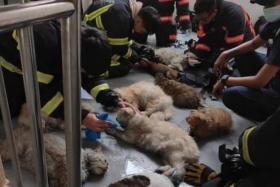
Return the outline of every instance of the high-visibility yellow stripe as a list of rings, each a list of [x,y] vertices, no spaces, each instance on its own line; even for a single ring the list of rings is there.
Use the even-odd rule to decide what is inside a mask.
[[[96,86],[93,88],[92,88],[90,92],[93,97],[96,98],[96,97],[100,91],[109,89],[109,85],[106,83],[102,83],[104,84],[99,84],[101,85]]]
[[[114,4],[109,4],[101,8],[99,8],[99,9],[95,11],[90,13],[91,14],[86,14],[84,17],[84,18],[83,22],[88,23],[86,22],[94,20],[97,16],[99,16],[109,10],[113,5]]]
[[[120,58],[120,56],[115,54],[113,55],[112,55],[111,59],[114,61],[118,61]]]
[[[252,127],[252,128],[246,130],[243,135],[242,138],[242,149],[244,160],[249,164],[253,166],[254,166],[254,164],[251,159],[249,154],[248,145],[248,138],[250,134],[254,129],[256,127]]]
[[[22,75],[22,73],[21,69],[20,69],[12,64],[8,62],[2,57],[0,57],[0,63],[2,67],[10,71],[11,72],[16,73]],[[54,76],[50,74],[43,73],[39,71],[37,71],[37,76],[38,82],[45,84],[48,84],[53,80]]]
[[[101,17],[102,16],[97,16],[96,19],[96,24],[97,28],[102,29],[100,30],[105,30],[105,29],[102,22]]]
[[[43,73],[39,71],[37,71],[37,74],[38,82],[45,84],[48,84],[53,80],[54,76],[50,74]]]
[[[129,47],[133,44],[133,40],[130,40],[128,45]]]
[[[128,48],[127,52],[123,57],[127,59],[131,57],[132,53],[132,49],[130,48]]]
[[[17,42],[17,49],[20,50],[19,41],[15,30],[13,30],[12,35],[13,39]]]
[[[130,40],[129,42],[128,37],[122,38],[109,38],[108,36],[108,41],[110,45],[129,45],[129,44]]]
[[[111,61],[110,67],[111,66],[112,67],[121,65],[120,64],[120,62],[116,61]]]
[[[56,92],[58,93],[50,100],[41,108],[41,113],[42,111],[43,116],[47,117],[48,116],[63,102],[63,97],[61,93],[60,92]]]
[[[100,75],[100,77],[104,78],[108,78],[109,76],[109,71],[106,71],[106,72]]]

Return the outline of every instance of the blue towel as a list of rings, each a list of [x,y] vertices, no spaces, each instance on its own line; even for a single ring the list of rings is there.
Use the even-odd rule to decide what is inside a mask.
[[[97,113],[96,116],[99,120],[105,121],[110,123],[111,124],[111,128],[117,128],[119,126],[118,122],[111,117],[108,113]],[[87,128],[85,131],[85,139],[89,141],[96,141],[96,140],[101,138],[101,133],[99,132],[95,132]]]

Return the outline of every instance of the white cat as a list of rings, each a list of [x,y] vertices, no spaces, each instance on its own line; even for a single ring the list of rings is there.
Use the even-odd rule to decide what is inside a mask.
[[[177,180],[178,179],[182,179],[185,173],[184,165],[187,163],[193,163],[198,161],[199,155],[199,150],[197,145],[193,138],[181,129],[177,127],[173,124],[169,122],[149,118],[146,116],[141,114],[134,110],[130,107],[126,107],[119,110],[117,114],[117,120],[120,124],[124,130],[114,129],[107,130],[108,134],[113,136],[126,142],[137,146],[142,149],[153,153],[158,155],[162,157],[164,164],[170,165],[172,167],[176,168],[176,173],[173,177]]]
[[[173,102],[171,97],[166,95],[160,87],[151,82],[145,81],[141,81],[136,83],[129,86],[117,89],[116,90],[120,95],[121,99],[131,104],[137,108],[144,114],[152,118],[165,120],[169,120],[172,116],[174,112]]]

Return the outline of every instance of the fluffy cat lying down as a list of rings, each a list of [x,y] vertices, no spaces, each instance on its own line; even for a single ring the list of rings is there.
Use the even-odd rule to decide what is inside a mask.
[[[196,138],[201,139],[213,136],[222,134],[226,134],[230,132],[232,125],[232,119],[230,114],[224,110],[220,108],[205,107],[197,110],[191,113],[186,119],[186,120],[190,126],[190,134]]]
[[[169,47],[164,47],[166,48],[161,48],[155,49],[155,54],[161,63],[168,65],[170,68],[181,71],[185,70],[187,66],[186,58],[183,53],[183,52],[178,50],[178,49],[171,48]]]
[[[113,136],[126,142],[137,146],[142,149],[159,155],[162,157],[164,164],[170,165],[178,170],[173,177],[174,181],[181,180],[185,173],[184,164],[197,162],[199,157],[199,150],[194,140],[185,132],[171,123],[164,121],[160,121],[156,119],[151,119],[146,116],[139,113],[131,107],[127,107],[119,110],[117,114],[117,119],[121,125],[124,130],[115,129],[111,129],[107,131],[108,134]]]
[[[191,109],[198,108],[199,105],[200,107],[200,98],[193,88],[192,87],[174,80],[170,80],[165,77],[162,73],[158,73],[157,75],[156,73],[155,84],[156,84],[160,86],[166,94],[172,97],[174,105],[180,108],[189,108]]]
[[[169,120],[172,116],[174,112],[174,108],[172,102],[173,102],[170,96],[167,96],[160,87],[151,82],[145,81],[140,81],[129,86],[120,88],[115,90],[120,94],[120,95],[123,100],[131,104],[135,107],[139,109],[141,113],[152,118],[160,119],[165,120]]]
[[[46,157],[48,178],[49,178],[49,185],[52,187],[67,187],[66,155],[66,148],[65,139],[58,135],[54,133],[43,133]],[[19,125],[14,129],[15,141],[18,155],[22,168],[26,169],[34,174],[35,170],[35,165],[33,158],[33,151],[31,135],[31,128],[27,122],[26,118],[20,115],[19,121]],[[81,160],[82,166],[81,171],[82,181],[86,180],[90,174],[101,175],[105,173],[108,167],[108,164],[104,154],[102,153],[100,145],[95,150],[89,149],[81,149]],[[0,139],[0,154],[3,161],[11,160],[8,141],[5,139]]]

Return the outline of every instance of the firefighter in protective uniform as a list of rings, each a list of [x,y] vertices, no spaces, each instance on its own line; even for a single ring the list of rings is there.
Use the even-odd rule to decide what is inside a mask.
[[[138,0],[143,3],[143,7],[147,6],[151,6],[158,10],[160,17],[161,25],[160,23],[159,28],[156,33],[156,43],[158,47],[168,46],[176,41],[177,29],[177,23],[179,26],[180,30],[185,31],[191,27],[190,19],[189,4],[189,0]],[[135,42],[136,41],[140,43],[145,43],[147,40],[147,36],[149,35],[134,35]],[[173,14],[174,11],[176,5],[176,11],[177,15],[174,21]]]
[[[218,56],[223,51],[234,47],[251,39],[255,36],[255,32],[251,23],[250,18],[248,14],[241,6],[234,3],[222,0],[196,0],[194,7],[194,9],[198,23],[197,33],[198,41],[190,40],[188,44],[190,51],[196,55],[202,62],[202,67],[208,68],[213,66],[213,64]],[[244,56],[234,60],[239,61],[248,61],[256,58],[254,53],[243,55]]]
[[[63,109],[62,66],[60,32],[60,24],[56,21],[50,21],[50,22],[39,24],[33,26],[34,39],[37,65],[37,77],[39,85],[41,104],[41,112],[44,117],[48,117],[63,118],[64,114]],[[81,48],[82,80],[82,86],[93,95],[95,94],[96,90],[94,89],[95,85],[101,85],[97,77],[108,69],[110,65],[111,47],[107,42],[106,36],[95,28],[89,28],[82,25],[81,32]],[[15,31],[7,31],[0,34],[0,61],[3,72],[4,78],[9,104],[11,115],[13,117],[17,116],[23,103],[25,103],[25,97],[23,81],[21,68],[20,51],[17,35]],[[95,131],[102,131],[111,126],[107,123],[97,119],[95,115],[83,109],[82,114],[83,123],[89,128]],[[118,98],[115,94],[108,95],[108,94],[102,97],[109,97],[102,100],[118,103]],[[103,66],[98,66],[100,62]]]
[[[259,34],[253,39],[239,46],[229,50],[224,51],[218,58],[214,65],[214,71],[222,75],[225,66],[229,63],[229,59],[254,51],[266,43],[270,43],[266,54],[255,53],[261,58],[259,60],[242,62],[237,69],[242,72],[241,76],[237,77],[226,75],[222,76],[221,80],[214,85],[213,94],[217,96],[221,94],[224,105],[243,117],[256,121],[262,122],[275,112],[280,105],[280,60],[280,21],[279,0],[274,0],[275,6],[270,5],[271,1],[268,0],[261,4],[265,6],[264,11],[264,15],[268,23],[264,25]],[[259,69],[254,68],[260,64]]]
[[[160,21],[158,11],[153,8],[149,6],[142,8],[142,3],[134,0],[117,0],[113,1],[94,1],[85,12],[83,20],[84,23],[90,26],[95,27],[105,32],[108,38],[108,42],[112,47],[112,52],[111,65],[109,69],[104,76],[109,78],[113,77],[117,77],[125,75],[129,72],[132,67],[134,63],[138,61],[139,53],[137,45],[131,39],[133,33],[138,33],[142,34],[146,33],[150,34],[154,33],[158,26]]]

